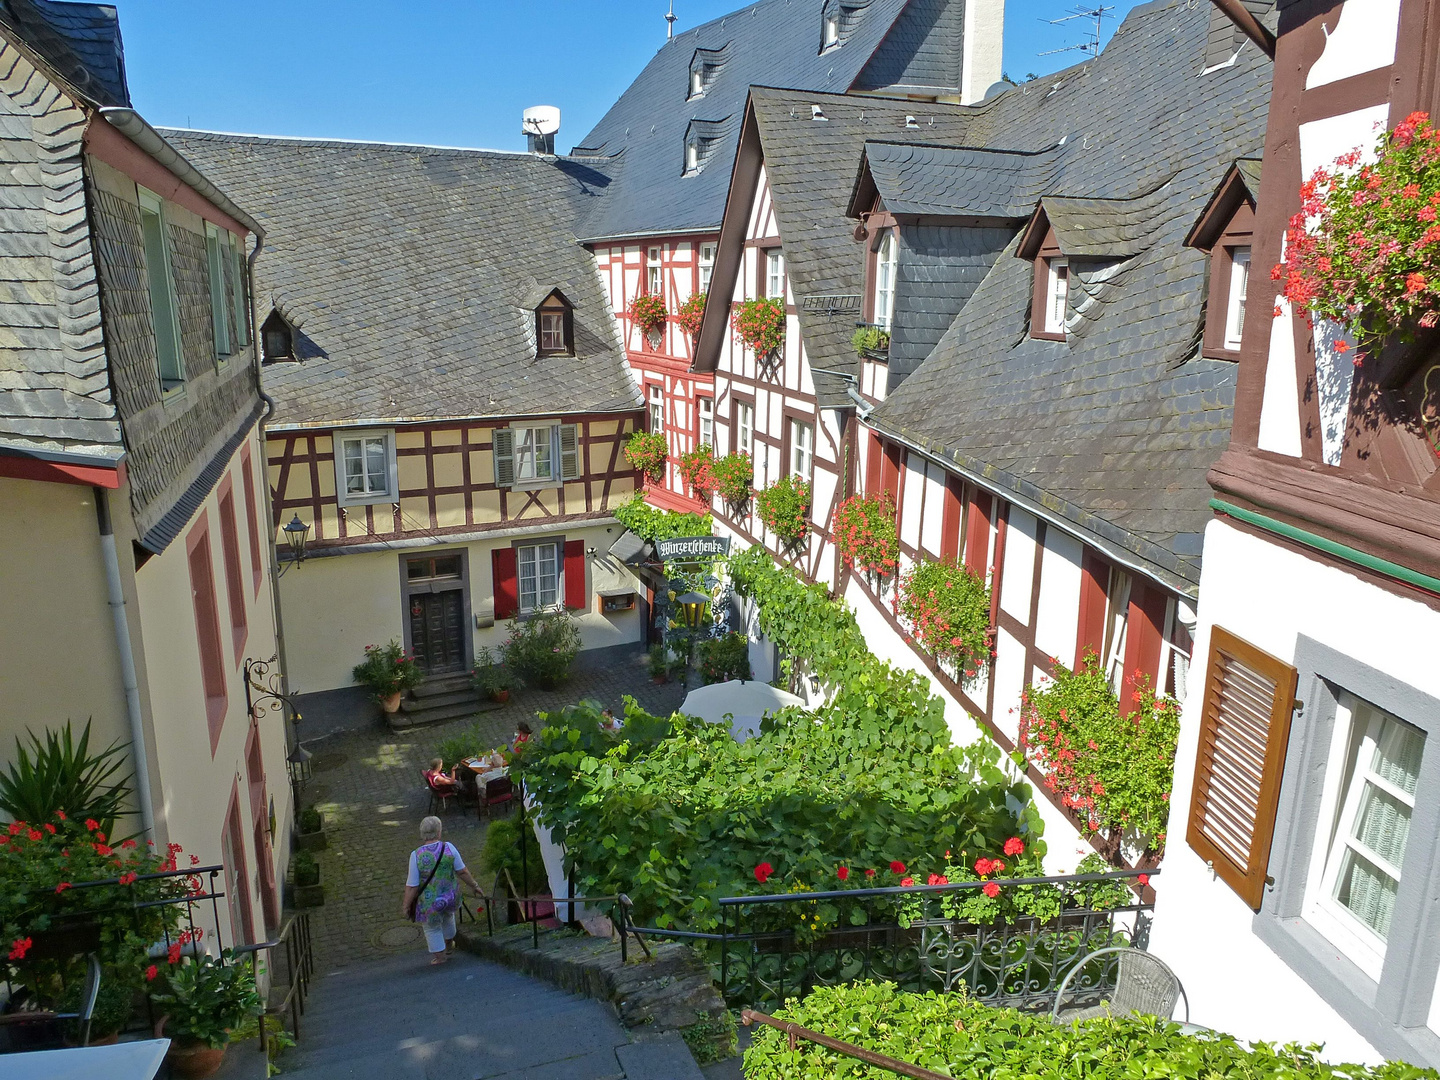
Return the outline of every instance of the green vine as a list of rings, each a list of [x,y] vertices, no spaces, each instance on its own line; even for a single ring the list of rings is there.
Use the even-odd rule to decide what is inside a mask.
[[[660,509],[645,502],[643,495],[637,494],[629,501],[613,511],[615,517],[624,527],[643,539],[649,541],[682,537],[707,536],[712,534],[712,520],[709,514],[699,513],[684,513]]]

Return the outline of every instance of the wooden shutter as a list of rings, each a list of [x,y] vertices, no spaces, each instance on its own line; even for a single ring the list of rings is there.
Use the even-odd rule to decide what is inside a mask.
[[[1212,630],[1206,675],[1199,742],[1186,841],[1256,911],[1261,907],[1297,679],[1296,669],[1216,626]]]
[[[1136,693],[1140,685],[1142,676],[1150,676],[1152,688],[1158,687],[1163,690],[1165,680],[1159,666],[1168,598],[1164,592],[1153,585],[1142,581],[1137,577],[1133,581],[1127,618],[1122,686],[1120,696],[1122,713],[1133,709]]]
[[[517,555],[514,549],[509,546],[492,550],[492,561],[494,616],[497,620],[514,617],[518,611]]]
[[[568,480],[578,478],[580,474],[578,447],[578,425],[566,424],[559,426],[559,457],[561,465],[561,479]]]
[[[882,463],[884,452],[882,439],[873,431],[869,433],[869,438],[864,487],[865,495],[873,497],[880,493]]]
[[[961,524],[963,509],[963,482],[959,477],[947,476],[942,517],[941,558],[947,560],[958,560],[960,547]]]
[[[1083,552],[1081,568],[1081,587],[1078,620],[1077,645],[1073,664],[1074,670],[1080,667],[1087,652],[1093,652],[1103,667],[1104,658],[1101,654],[1104,648],[1105,623],[1107,611],[1107,593],[1111,569],[1100,556],[1088,548]]]
[[[495,482],[497,486],[506,487],[512,486],[514,482],[514,468],[513,451],[514,433],[512,429],[494,429],[492,436]]]
[[[902,469],[902,449],[898,444],[886,443],[884,448],[881,482],[882,489],[889,494],[898,506],[900,486],[900,476]]]
[[[965,569],[983,580],[988,570],[987,561],[989,557],[993,499],[988,493],[975,492],[970,503],[965,538]]]
[[[570,609],[587,609],[589,605],[586,583],[585,548],[584,541],[572,540],[564,543],[564,578],[565,606]]]

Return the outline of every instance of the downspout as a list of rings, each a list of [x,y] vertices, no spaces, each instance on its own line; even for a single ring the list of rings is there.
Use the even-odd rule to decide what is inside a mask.
[[[1212,0],[1213,4],[1273,62],[1276,52],[1276,39],[1243,4],[1240,0]]]
[[[136,794],[140,809],[144,839],[155,840],[155,827],[142,708],[117,551],[106,490],[95,486],[94,492],[103,560],[107,580],[108,602],[111,610],[130,730]]]

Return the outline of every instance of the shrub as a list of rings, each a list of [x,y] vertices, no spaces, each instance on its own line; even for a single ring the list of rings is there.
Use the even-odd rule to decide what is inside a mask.
[[[691,295],[681,306],[676,314],[676,321],[692,338],[698,336],[701,326],[707,298],[707,292],[699,292]]]
[[[660,509],[645,502],[643,495],[637,494],[628,502],[616,508],[613,512],[619,523],[646,541],[680,537],[707,536],[712,533],[712,521],[709,513],[685,513]]]
[[[664,678],[668,674],[671,665],[666,647],[660,643],[650,646],[647,657],[647,669],[652,678]]]
[[[889,983],[870,982],[817,988],[803,1000],[788,1000],[777,1018],[851,1042],[875,1052],[955,1077],[1064,1077],[1076,1080],[1122,1080],[1142,1076],[1164,1076],[1184,1080],[1238,1076],[1253,1080],[1406,1080],[1440,1075],[1396,1061],[1373,1066],[1327,1064],[1319,1059],[1320,1046],[1246,1044],[1219,1032],[1184,1034],[1176,1023],[1150,1016],[1101,1018],[1078,1024],[1056,1025],[1047,1016],[985,1006],[958,992],[904,993]],[[803,1040],[791,1051],[784,1031],[758,1026],[743,1060],[746,1080],[828,1080],[840,1076],[869,1080],[893,1080],[893,1074]]]
[[[899,612],[907,622],[917,643],[938,660],[953,664],[962,682],[972,680],[988,663],[993,640],[993,629],[990,622],[991,596],[983,581],[952,560],[920,562],[902,577],[899,589]]]
[[[565,680],[581,645],[580,631],[574,618],[567,611],[541,613],[524,620],[514,619],[509,624],[509,635],[503,647],[505,663],[527,683],[542,688],[554,688]]]
[[[641,471],[650,483],[659,483],[663,481],[665,465],[668,458],[668,443],[663,433],[655,432],[636,431],[630,437],[625,446],[625,453],[632,466]]]
[[[696,497],[708,500],[714,488],[713,471],[715,460],[712,447],[707,444],[702,444],[694,449],[681,454],[678,464],[678,470]]]
[[[754,477],[753,462],[749,454],[733,453],[716,460],[711,467],[711,474],[715,489],[725,501],[733,506],[742,504],[748,500],[751,492]]]
[[[809,509],[811,492],[809,483],[796,477],[784,477],[757,494],[757,511],[762,522],[787,546],[795,546],[806,537],[808,527],[807,516]]]
[[[524,817],[496,819],[488,825],[481,859],[489,875],[500,877],[504,871],[508,870],[517,888],[523,888],[522,872],[528,869],[528,879],[532,885],[538,880],[537,875],[543,875],[543,861],[533,828]],[[522,841],[525,849],[522,855]]]
[[[298,827],[300,832],[306,834],[320,832],[323,828],[323,818],[320,812],[313,805],[302,808],[298,816]]]
[[[448,736],[441,740],[436,747],[434,756],[440,757],[447,766],[452,766],[457,762],[477,757],[490,752],[495,746],[478,724],[466,730]]]
[[[786,328],[786,315],[783,301],[772,298],[759,298],[745,301],[737,305],[731,321],[736,338],[759,357],[778,351],[784,344]]]
[[[238,1027],[246,1018],[259,1013],[261,1002],[248,965],[233,962],[230,950],[226,950],[220,962],[206,955],[198,960],[188,959],[168,972],[166,991],[153,996],[156,1003],[169,1018],[165,1030],[167,1036],[196,1041],[217,1048],[229,1042],[229,1030]]]
[[[879,327],[867,326],[856,330],[851,339],[852,346],[858,355],[864,356],[868,353],[877,353],[886,352],[890,343],[890,334]]]
[[[28,732],[30,744],[27,748],[17,736],[15,758],[6,774],[0,774],[0,807],[12,820],[53,821],[59,812],[76,821],[97,820],[105,833],[111,833],[130,795],[129,776],[120,776],[129,744],[116,742],[101,752],[91,753],[89,746],[91,723],[87,721],[78,741],[73,738],[70,720],[59,731],[47,730],[43,743],[34,732]]]
[[[483,647],[476,653],[475,666],[472,676],[472,684],[477,693],[488,698],[513,688],[516,680],[514,676],[497,658],[493,650],[488,647]]]
[[[838,504],[834,512],[831,532],[846,564],[864,571],[883,575],[892,573],[897,568],[899,549],[893,504],[888,495],[852,496]]]
[[[1054,681],[1042,689],[1029,688],[1023,693],[1018,747],[1046,777],[1046,787],[1060,795],[1063,804],[1079,812],[1085,831],[1109,833],[1118,848],[1119,833],[1131,829],[1149,838],[1151,851],[1163,851],[1179,726],[1179,707],[1173,699],[1156,696],[1145,678],[1140,680],[1132,710],[1124,713],[1094,653],[1090,651],[1075,672],[1058,666]]]
[[[293,880],[296,887],[302,887],[317,884],[319,880],[319,866],[313,855],[307,851],[302,850],[294,853],[291,862]]]
[[[667,311],[663,298],[657,295],[643,294],[633,298],[628,310],[629,317],[645,332],[663,326],[667,318]]]
[[[92,1016],[89,1036],[92,1043],[123,1030],[134,1012],[135,996],[142,983],[139,970],[134,968],[103,967],[98,991]],[[75,980],[70,983],[59,1003],[59,1012],[78,1014],[84,994],[85,980]],[[81,1034],[81,1022],[67,1021],[65,1027],[67,1037],[78,1042]]]
[[[734,679],[748,680],[752,678],[749,656],[749,640],[744,634],[732,632],[719,637],[702,640],[698,647],[700,670],[706,684],[728,681]]]
[[[1414,113],[1377,139],[1376,162],[1356,168],[1362,156],[1359,147],[1338,158],[1335,169],[1317,169],[1301,187],[1302,209],[1289,221],[1283,262],[1272,269],[1272,279],[1285,278],[1284,294],[1295,306],[1352,328],[1365,348],[1375,348],[1389,335],[1398,332],[1407,339],[1413,332],[1412,323],[1431,328],[1440,320],[1440,156],[1440,135],[1426,113]]]
[[[424,676],[412,655],[406,653],[398,639],[393,639],[385,646],[368,645],[365,649],[365,659],[352,670],[353,678],[359,684],[370,687],[377,697],[384,698],[413,688],[423,681]]]

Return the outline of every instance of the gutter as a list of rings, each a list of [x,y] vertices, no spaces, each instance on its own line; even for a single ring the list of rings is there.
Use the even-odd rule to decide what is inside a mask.
[[[718,234],[721,225],[717,224],[712,226],[697,226],[662,229],[653,229],[637,232],[589,237],[576,237],[577,242],[583,245],[610,243],[639,239],[649,239],[673,236],[693,236]]]
[[[875,407],[860,394],[856,386],[852,384],[846,387],[847,396],[855,403],[857,416],[863,421],[867,421]]]
[[[146,121],[134,109],[115,107],[99,108],[99,115],[133,142],[145,153],[205,199],[263,238],[264,230],[254,219],[232,201],[177,151]]]

